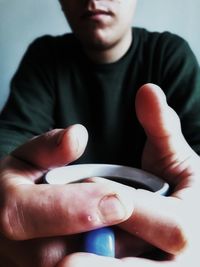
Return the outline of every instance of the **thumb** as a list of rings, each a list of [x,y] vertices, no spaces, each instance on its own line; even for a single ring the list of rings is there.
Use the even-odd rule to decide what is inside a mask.
[[[80,124],[76,124],[69,127],[65,129],[55,129],[36,137],[32,139],[15,150],[12,153],[13,156],[19,159],[29,163],[40,169],[45,170],[67,164],[75,160],[81,156],[84,151],[87,144],[88,134],[86,128]]]
[[[167,177],[173,176],[182,173],[187,168],[188,170],[189,163],[188,159],[196,157],[194,152],[186,141],[182,133],[179,117],[176,113],[167,103],[166,98],[161,88],[153,84],[146,84],[140,88],[136,96],[136,111],[138,118],[146,133],[147,137],[147,141],[143,152],[142,163],[143,168],[158,175],[162,176],[167,172]],[[191,159],[190,164],[194,165],[193,162]]]
[[[177,115],[173,109],[169,106],[166,101],[166,97],[164,93],[159,86],[150,83],[142,86],[139,90],[136,96],[136,111],[138,118],[140,122],[144,128],[146,133],[149,138],[160,138],[173,136],[177,135],[182,136],[181,130],[180,121]]]

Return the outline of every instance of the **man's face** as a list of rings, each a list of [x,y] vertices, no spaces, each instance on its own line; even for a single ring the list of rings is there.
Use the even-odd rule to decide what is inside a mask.
[[[84,46],[91,47],[98,49],[103,49],[108,48],[113,46],[122,39],[130,30],[137,0],[60,0],[63,10],[70,25],[73,31],[80,40]]]

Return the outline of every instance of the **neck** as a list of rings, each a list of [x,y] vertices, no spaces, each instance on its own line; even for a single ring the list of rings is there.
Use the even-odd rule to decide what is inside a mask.
[[[132,31],[130,30],[121,40],[115,43],[115,44],[104,49],[86,48],[85,47],[85,51],[88,57],[93,61],[100,64],[106,64],[113,63],[117,61],[124,56],[130,47],[132,42]]]

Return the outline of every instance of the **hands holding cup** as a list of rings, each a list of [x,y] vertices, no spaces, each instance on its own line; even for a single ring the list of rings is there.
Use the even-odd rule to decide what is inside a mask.
[[[170,196],[166,197],[144,190],[136,190],[114,182],[95,178],[91,179],[86,183],[79,183],[64,185],[56,185],[40,184],[42,176],[49,170],[69,163],[77,159],[84,151],[87,141],[87,132],[83,126],[76,125],[64,130],[55,130],[35,138],[17,149],[1,162],[1,196],[0,229],[1,233],[0,248],[0,253],[2,261],[6,262],[6,266],[34,267],[39,266],[77,267],[91,265],[109,267],[121,266],[126,267],[135,265],[145,267],[157,266],[182,267],[198,263],[197,243],[199,221],[195,206],[199,201],[199,173],[200,159],[189,146],[182,135],[179,120],[176,114],[167,104],[163,93],[158,87],[149,84],[142,87],[138,92],[136,100],[136,109],[138,118],[145,130],[147,137],[147,141],[143,152],[142,163],[143,169],[158,176],[166,181],[172,189]],[[80,251],[74,235],[80,233],[108,225],[114,225],[118,229],[116,258],[100,257],[93,254],[72,252]],[[160,250],[166,256],[164,261],[157,261],[134,256],[134,243],[138,245],[142,243],[141,247],[150,245]],[[138,244],[133,240],[139,240]],[[112,210],[111,214],[108,210]]]

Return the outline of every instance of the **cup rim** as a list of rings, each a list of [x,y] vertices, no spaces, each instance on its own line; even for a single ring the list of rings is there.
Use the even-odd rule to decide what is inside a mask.
[[[55,184],[59,185],[71,183],[80,182],[87,178],[94,177],[101,177],[113,180],[121,183],[123,179],[125,184],[129,183],[131,187],[135,183],[141,184],[141,187],[148,188],[147,190],[157,193],[161,195],[167,195],[169,188],[169,184],[162,179],[152,174],[140,169],[122,165],[108,164],[75,164],[73,165],[69,165],[55,168],[46,173],[45,178],[44,176],[45,183],[51,184]]]

